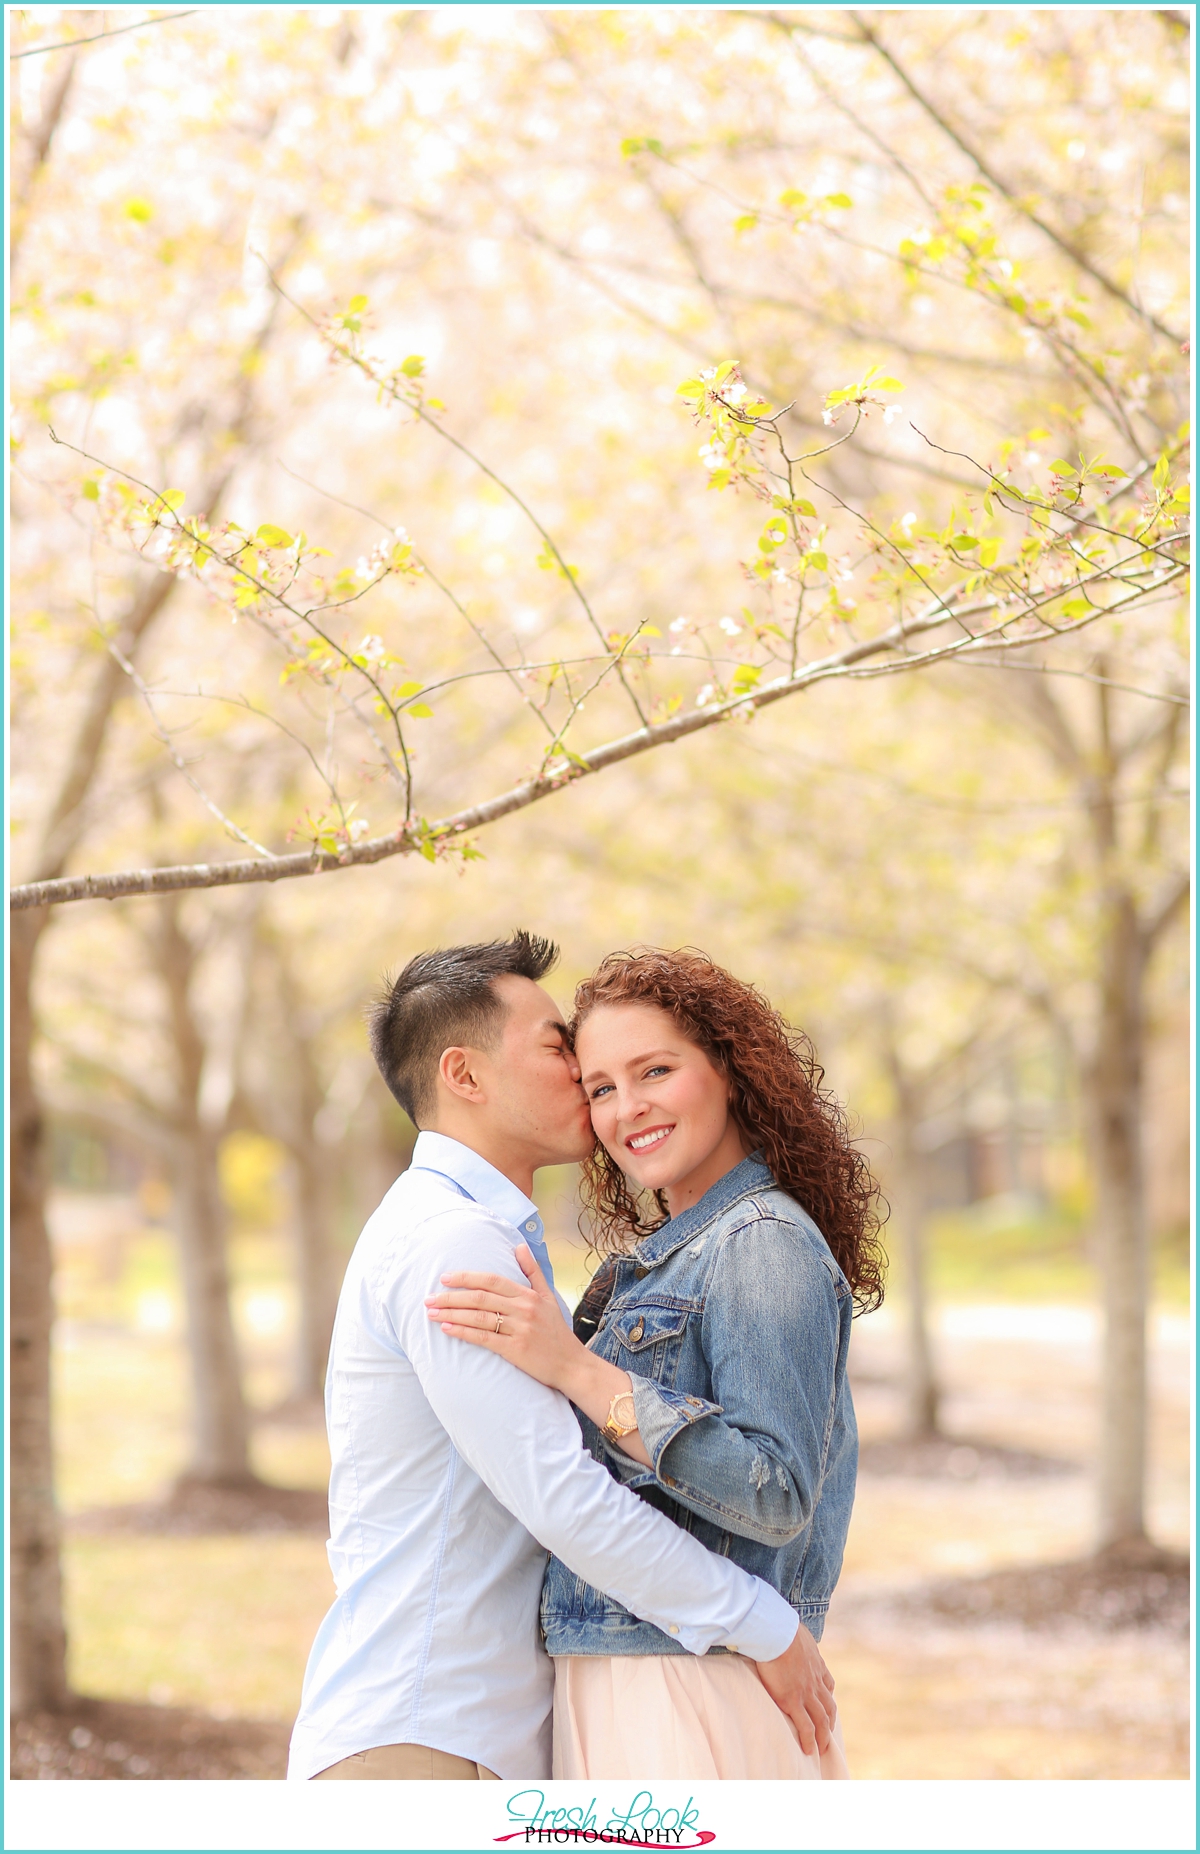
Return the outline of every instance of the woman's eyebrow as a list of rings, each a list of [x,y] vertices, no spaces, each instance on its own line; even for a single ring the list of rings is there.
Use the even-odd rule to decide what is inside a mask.
[[[625,1065],[632,1068],[648,1061],[653,1057],[666,1055],[676,1056],[679,1052],[666,1048],[649,1051],[627,1059]],[[606,1071],[598,1070],[589,1072],[581,1077],[584,1084],[600,1078]]]

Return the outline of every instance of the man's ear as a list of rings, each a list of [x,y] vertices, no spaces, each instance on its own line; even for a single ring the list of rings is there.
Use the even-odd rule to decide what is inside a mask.
[[[486,1098],[479,1071],[479,1052],[466,1047],[451,1047],[444,1051],[439,1062],[439,1079],[452,1096],[481,1105]]]

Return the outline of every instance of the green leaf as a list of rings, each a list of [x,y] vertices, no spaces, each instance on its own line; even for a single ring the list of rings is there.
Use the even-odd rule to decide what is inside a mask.
[[[677,388],[677,394],[691,398],[702,399],[707,390],[704,382],[698,379],[688,379]]]
[[[420,845],[420,852],[425,859],[432,863],[436,861],[436,852],[433,841],[429,837],[425,837]]]
[[[1153,484],[1156,489],[1162,489],[1166,484],[1169,476],[1170,462],[1169,456],[1165,452],[1157,461],[1153,474]]]
[[[743,693],[752,688],[758,683],[761,677],[761,667],[750,664],[740,664],[736,668],[732,684],[734,694]]]
[[[394,699],[401,701],[420,693],[425,685],[415,681],[410,681],[402,684],[393,691]]]
[[[98,482],[90,477],[83,482],[81,492],[85,499],[95,501],[99,499],[100,491]]]
[[[733,371],[736,365],[736,361],[728,360],[719,364],[715,372],[713,384],[718,387],[726,380]]]
[[[348,307],[351,313],[356,314],[365,309],[368,305],[368,296],[361,294],[357,294],[350,299]]]
[[[433,709],[426,703],[416,703],[406,709],[406,714],[414,718],[433,718]]]
[[[979,549],[979,564],[987,569],[994,565],[999,553],[1000,545],[999,536],[990,536],[981,541]]]
[[[1128,474],[1124,469],[1114,464],[1096,465],[1091,473],[1106,478],[1119,478]]]
[[[1060,477],[1069,478],[1076,474],[1074,467],[1064,459],[1056,459],[1050,463],[1049,468],[1050,472]]]
[[[1082,617],[1093,608],[1089,600],[1077,596],[1065,602],[1061,609],[1063,615],[1069,618]]]
[[[407,377],[415,379],[421,376],[425,369],[425,362],[422,356],[413,354],[409,356],[401,363],[400,372]]]
[[[871,382],[872,389],[890,392],[899,392],[904,390],[903,385],[900,381],[891,376],[886,376]]]
[[[815,518],[817,512],[814,505],[808,500],[804,498],[796,498],[793,506],[796,512],[804,517]]]
[[[737,215],[733,223],[733,231],[737,234],[754,228],[759,223],[759,215],[753,211]]]
[[[806,556],[807,563],[819,571],[828,571],[828,558],[825,552],[817,551]]]
[[[148,223],[154,217],[154,206],[147,200],[140,197],[130,198],[125,204],[124,212],[127,217],[137,223],[142,224]]]
[[[853,203],[850,197],[843,192],[835,192],[825,196],[825,203],[831,206],[843,209],[850,209]]]
[[[808,196],[802,191],[795,189],[787,189],[779,197],[779,203],[787,209],[795,209],[802,208],[807,202]]]
[[[293,543],[293,537],[285,530],[270,523],[261,525],[256,531],[255,539],[272,548],[283,548],[290,547]]]
[[[957,552],[966,552],[978,548],[980,544],[978,537],[964,533],[959,533],[951,536],[949,540],[949,546]]]

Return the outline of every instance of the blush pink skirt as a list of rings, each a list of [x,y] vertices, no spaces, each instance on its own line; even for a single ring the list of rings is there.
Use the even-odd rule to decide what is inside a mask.
[[[553,1776],[557,1778],[658,1780],[747,1779],[770,1780],[846,1780],[849,1776],[838,1721],[829,1752],[809,1755],[802,1751],[793,1725],[768,1694],[749,1659],[731,1655],[589,1656],[556,1658],[553,1727]]]

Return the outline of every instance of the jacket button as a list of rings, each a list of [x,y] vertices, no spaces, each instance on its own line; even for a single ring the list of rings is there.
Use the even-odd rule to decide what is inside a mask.
[[[678,1635],[679,1631],[678,1625],[670,1624],[669,1627],[669,1632],[673,1635]]]
[[[647,1266],[638,1266],[635,1270],[635,1279],[640,1280],[644,1279],[651,1271]]]
[[[644,1322],[640,1318],[630,1330],[629,1337],[634,1344],[640,1343],[644,1333]]]

